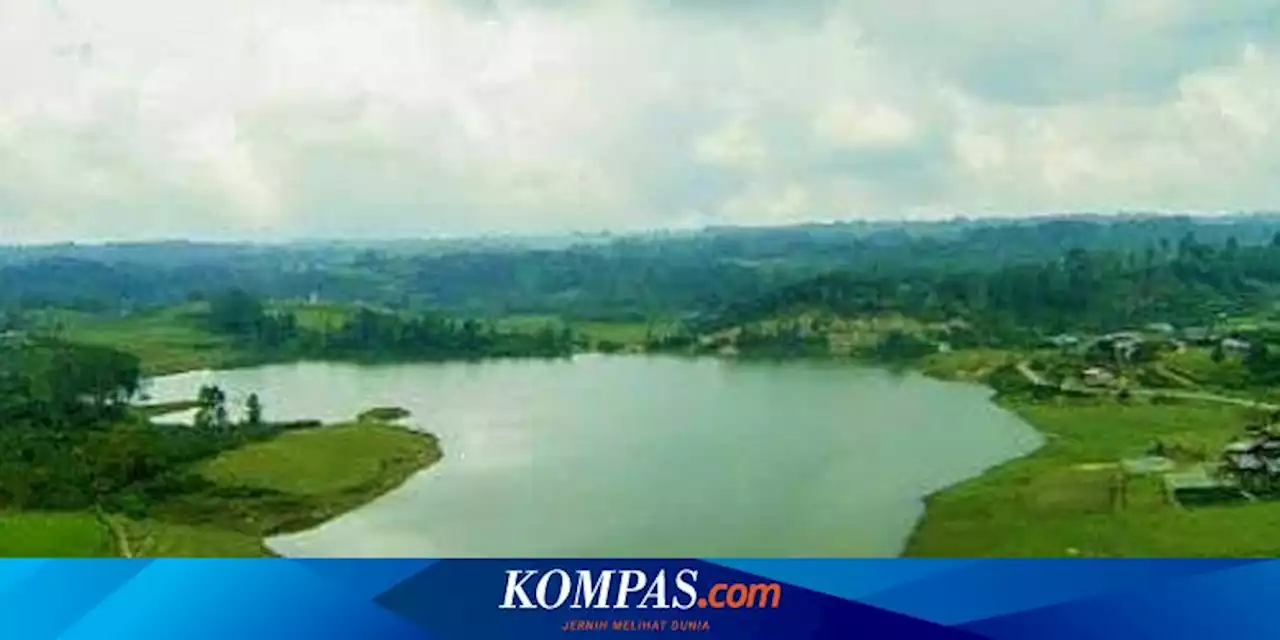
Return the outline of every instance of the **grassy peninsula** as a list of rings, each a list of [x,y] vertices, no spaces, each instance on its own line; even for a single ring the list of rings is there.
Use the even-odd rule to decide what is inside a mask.
[[[268,554],[263,538],[309,528],[377,498],[441,457],[436,438],[391,423],[408,413],[392,406],[373,409],[343,424],[263,422],[261,398],[252,395],[242,408],[229,406],[223,391],[207,386],[192,400],[140,405],[134,403],[151,350],[138,355],[104,346],[40,337],[0,342],[0,486],[0,556],[256,556]],[[169,424],[163,418],[166,413],[196,409],[194,424]]]
[[[201,481],[201,489],[170,497],[147,507],[145,515],[134,517],[120,513],[33,510],[0,512],[0,556],[249,557],[271,555],[264,545],[264,538],[308,529],[363,505],[396,488],[414,474],[440,459],[441,450],[435,437],[369,418],[342,424],[288,432],[223,453],[194,465],[193,470]]]
[[[306,530],[363,505],[396,488],[415,473],[440,460],[441,450],[435,437],[370,419],[286,433],[272,439],[227,452],[200,464],[197,472],[213,485],[207,491],[178,498],[158,506],[153,518],[143,520],[123,519],[121,523],[134,556],[255,556],[269,553],[263,545],[263,538]]]

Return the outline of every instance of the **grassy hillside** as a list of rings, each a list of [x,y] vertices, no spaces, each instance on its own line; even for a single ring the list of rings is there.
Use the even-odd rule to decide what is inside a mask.
[[[905,550],[908,556],[1251,556],[1280,554],[1280,540],[1273,535],[1280,523],[1280,504],[1264,502],[1243,505],[1184,509],[1164,501],[1160,476],[1137,476],[1130,479],[1123,502],[1117,501],[1118,460],[1142,455],[1158,440],[1174,450],[1186,462],[1215,455],[1222,445],[1242,434],[1242,426],[1259,418],[1253,410],[1222,404],[1128,404],[1098,399],[1044,403],[1014,402],[1010,407],[1047,435],[1045,447],[1027,457],[1004,464],[983,475],[930,497],[926,514]]]
[[[229,451],[199,465],[198,472],[212,485],[200,493],[180,496],[155,508],[152,521],[127,523],[135,553],[145,555],[253,556],[267,554],[261,539],[275,534],[304,530],[363,505],[400,485],[412,475],[442,457],[435,437],[372,420],[286,433],[276,438]]]
[[[97,557],[116,555],[109,529],[91,513],[0,512],[0,557]]]
[[[289,433],[269,441],[253,444],[224,454],[202,465],[200,474],[222,487],[249,487],[302,496],[332,496],[351,489],[379,483],[390,471],[395,477],[415,468],[424,456],[439,457],[433,442],[421,434],[397,427],[370,421]]]
[[[60,311],[45,313],[44,323],[60,327],[66,339],[125,350],[141,358],[146,375],[157,375],[196,369],[224,367],[251,360],[251,355],[236,348],[231,339],[211,332],[204,325],[205,304],[194,303],[181,306],[114,318]]]
[[[98,516],[91,512],[0,512],[0,557],[254,557],[271,555],[262,540],[270,535],[307,529],[363,505],[397,487],[416,472],[440,459],[441,453],[435,437],[373,420],[364,420],[345,424],[285,433],[273,439],[234,449],[197,465],[196,470],[209,484],[201,490],[179,495],[149,507],[145,518],[131,518],[118,514]]]

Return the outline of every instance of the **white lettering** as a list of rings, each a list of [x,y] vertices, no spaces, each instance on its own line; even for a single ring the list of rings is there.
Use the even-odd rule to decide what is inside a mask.
[[[665,583],[666,581],[665,570],[660,570],[651,585],[649,589],[637,607],[640,609],[650,608],[647,604],[650,600],[656,600],[657,604],[652,608],[659,609],[665,609],[670,608],[666,602],[666,593]]]
[[[617,600],[614,608],[619,609],[625,609],[629,608],[627,601],[629,595],[643,591],[647,581],[645,574],[641,571],[635,570],[624,570],[620,572],[621,578]]]
[[[698,597],[697,591],[692,583],[697,581],[698,574],[697,570],[683,569],[676,574],[676,587],[678,591],[688,596],[688,601],[681,603],[678,598],[673,598],[672,606],[678,609],[685,610],[692,609],[696,604]],[[689,580],[684,579],[688,576]]]
[[[517,608],[515,601],[518,597],[520,601],[518,608],[527,609],[538,608],[531,601],[528,595],[524,590],[524,584],[537,572],[532,570],[525,571],[515,570],[508,570],[506,590],[503,604],[498,608],[505,609],[512,609]]]
[[[563,569],[553,569],[542,576],[537,585],[535,594],[538,604],[544,609],[550,610],[555,609],[562,605],[569,597],[571,588],[569,575]],[[554,603],[549,603],[546,598],[547,594],[549,581],[554,576],[558,576],[560,580],[560,587],[559,594]]]
[[[591,572],[587,570],[579,570],[577,574],[578,578],[573,603],[570,607],[575,609],[588,608],[607,609],[609,605],[607,600],[609,589],[614,571],[608,570],[601,572],[594,583],[591,578]]]

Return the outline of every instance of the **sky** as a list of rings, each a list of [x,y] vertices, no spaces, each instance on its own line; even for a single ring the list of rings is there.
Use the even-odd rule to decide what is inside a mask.
[[[1126,211],[1203,213],[1280,208],[1280,0],[271,0],[1,0],[0,5],[0,243],[75,240],[397,237],[491,233],[547,233],[835,220]]]

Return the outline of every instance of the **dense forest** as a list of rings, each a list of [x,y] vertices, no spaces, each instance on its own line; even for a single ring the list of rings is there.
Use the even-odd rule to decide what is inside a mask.
[[[1150,252],[1155,263],[1168,263],[1181,240],[1191,234],[1202,245],[1221,249],[1231,238],[1241,248],[1267,245],[1280,227],[1280,217],[1252,215],[1216,219],[1161,216],[1109,216],[927,222],[858,222],[771,228],[711,228],[698,231],[547,239],[491,239],[358,243],[220,244],[181,242],[130,244],[0,247],[0,308],[56,306],[110,314],[173,304],[232,287],[272,300],[319,300],[473,317],[498,317],[511,314],[550,314],[583,319],[638,320],[656,315],[676,317],[712,311],[829,273],[840,271],[868,281],[893,277],[916,283],[943,272],[979,273],[1023,266],[1033,278],[1036,266],[1081,251],[1144,263]]]
[[[208,319],[211,330],[235,338],[244,346],[267,357],[293,359],[300,358],[376,360],[442,360],[505,357],[558,357],[572,354],[577,341],[570,329],[547,326],[536,332],[507,332],[473,319],[458,320],[431,313],[396,312],[361,306],[332,326],[310,327],[300,324],[295,313],[285,310],[269,310],[261,300],[242,290],[229,290],[210,297]]]
[[[254,438],[267,437],[273,428],[255,421],[251,411],[246,419],[233,418],[228,408],[210,392],[202,393],[202,411],[220,418],[197,423],[196,427],[154,425],[130,405],[141,385],[138,358],[113,349],[47,340],[21,340],[0,342],[0,509],[80,509],[94,507],[137,513],[145,512],[146,506],[171,494],[190,491],[202,482],[187,470],[188,464]]]
[[[812,310],[850,316],[895,314],[938,322],[961,320],[990,334],[1031,338],[1064,331],[1111,331],[1149,323],[1168,323],[1184,326],[1205,326],[1224,314],[1270,311],[1280,295],[1280,233],[1263,245],[1246,246],[1229,236],[1221,245],[1209,244],[1188,233],[1174,243],[1163,242],[1135,251],[1070,249],[1060,256],[1036,263],[1015,264],[993,269],[943,269],[924,266],[894,270],[836,271],[780,288],[762,297],[730,304],[698,325],[701,332]]]

